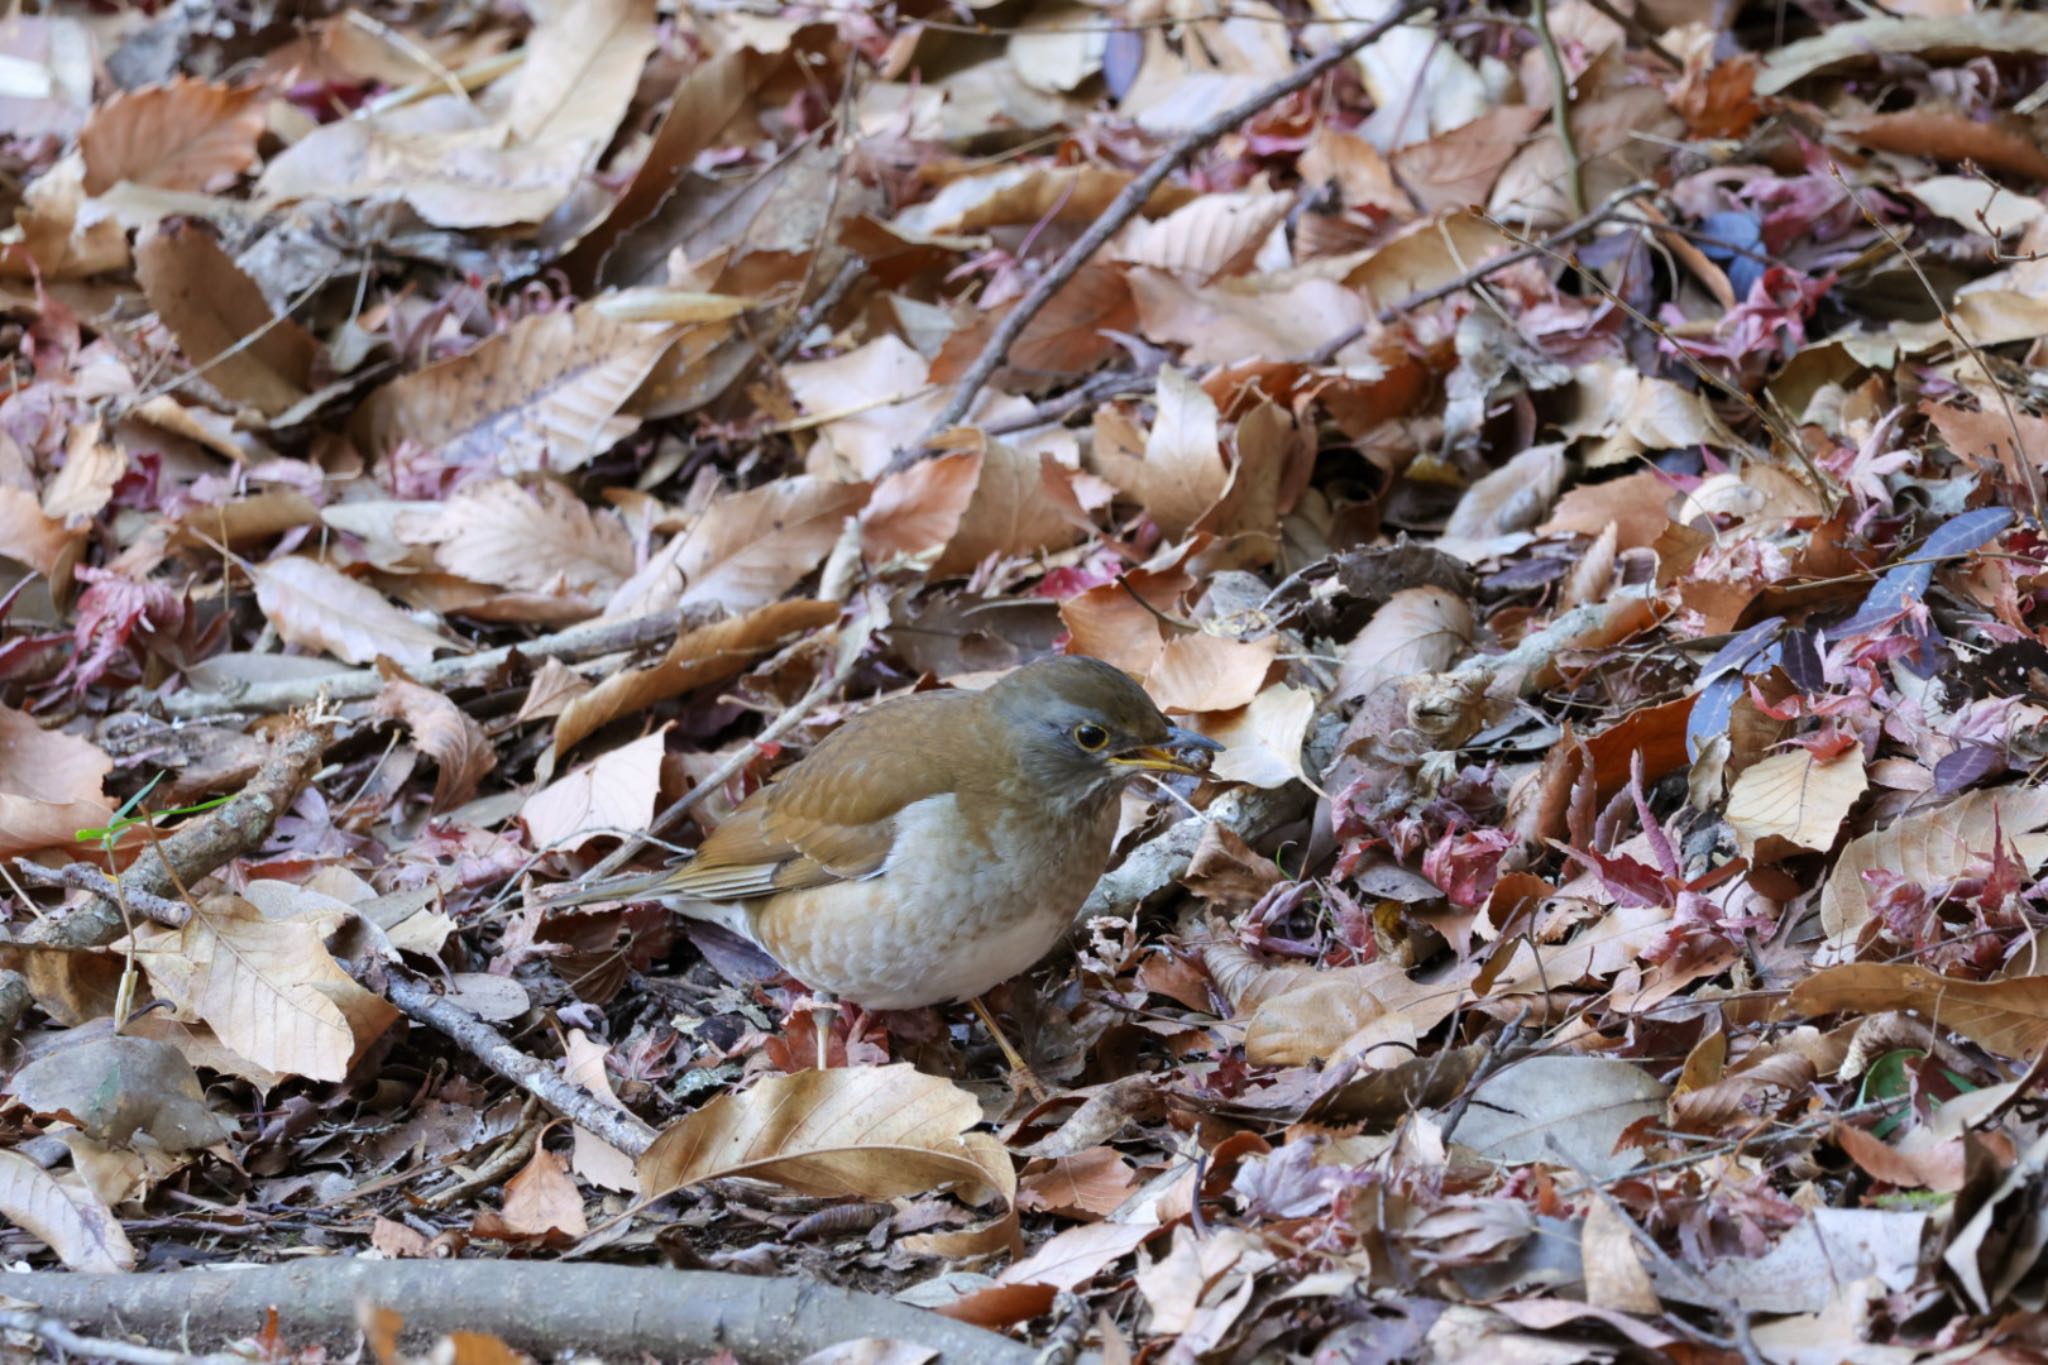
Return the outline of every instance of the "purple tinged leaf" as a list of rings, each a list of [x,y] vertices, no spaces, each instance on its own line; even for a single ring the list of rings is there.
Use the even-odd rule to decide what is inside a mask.
[[[1973,744],[1962,746],[1937,762],[1933,773],[1936,793],[1953,795],[2007,771],[2009,765],[2002,750],[1997,745]]]

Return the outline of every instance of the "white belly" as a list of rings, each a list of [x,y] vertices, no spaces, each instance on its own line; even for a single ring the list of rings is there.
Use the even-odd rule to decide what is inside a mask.
[[[977,996],[1033,965],[1058,942],[1103,869],[1116,823],[1116,804],[1060,822],[1053,841],[1060,854],[1049,861],[994,858],[963,830],[953,796],[916,802],[899,816],[896,850],[877,876],[778,896],[753,911],[754,938],[803,983],[872,1009],[912,1008]],[[1015,817],[1018,827],[991,830],[988,843],[998,849],[1025,842],[1042,847],[1044,812]],[[1033,835],[1021,827],[1026,818],[1041,826]],[[933,857],[933,849],[949,850],[951,857]]]

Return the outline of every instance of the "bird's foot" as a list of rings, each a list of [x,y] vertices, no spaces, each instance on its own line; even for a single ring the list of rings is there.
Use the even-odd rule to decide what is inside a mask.
[[[971,997],[970,1003],[1002,1053],[1010,1070],[1010,1078],[1013,1088],[1026,1094],[1036,1103],[1043,1103],[1050,1094],[1036,1076],[1030,1065],[1013,1047],[990,1012],[979,997]]]

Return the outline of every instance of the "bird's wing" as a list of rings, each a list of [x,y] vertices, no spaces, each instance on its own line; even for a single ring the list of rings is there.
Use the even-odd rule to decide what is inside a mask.
[[[688,865],[669,874],[665,890],[706,899],[739,900],[868,877],[882,870],[894,845],[898,813],[915,802],[975,784],[975,774],[989,761],[984,730],[967,715],[955,724],[940,709],[974,707],[972,694],[948,692],[916,695],[880,705],[830,737],[717,828]]]

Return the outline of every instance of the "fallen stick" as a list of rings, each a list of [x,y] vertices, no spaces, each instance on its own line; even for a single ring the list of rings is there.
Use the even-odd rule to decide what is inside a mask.
[[[1081,267],[1138,213],[1169,176],[1199,152],[1265,108],[1302,89],[1397,26],[1425,4],[1425,0],[1401,0],[1387,15],[1295,68],[1289,75],[1272,83],[1180,136],[1119,193],[1107,208],[1001,320],[949,399],[914,445],[897,452],[890,469],[898,470],[916,462],[938,435],[958,424],[1029,324]]]
[[[117,1340],[79,1335],[62,1321],[19,1310],[0,1310],[0,1326],[10,1331],[28,1333],[42,1338],[44,1344],[62,1353],[93,1359],[119,1362],[123,1365],[249,1365],[249,1357],[228,1353],[196,1355]]]
[[[296,720],[274,741],[269,756],[245,788],[207,818],[185,824],[153,842],[118,879],[125,893],[162,897],[173,896],[241,854],[254,850],[262,843],[320,763],[327,739],[318,725]],[[103,895],[58,919],[41,921],[24,933],[23,942],[74,948],[102,946],[125,932],[123,915],[117,902]]]
[[[375,1261],[337,1257],[233,1270],[215,1269],[121,1276],[41,1272],[8,1275],[7,1295],[40,1306],[39,1317],[132,1331],[159,1341],[231,1341],[257,1333],[274,1307],[282,1339],[294,1347],[321,1343],[334,1352],[359,1346],[358,1301],[393,1310],[404,1318],[401,1339],[420,1348],[450,1331],[487,1332],[542,1359],[570,1351],[612,1358],[707,1358],[728,1350],[742,1361],[784,1365],[831,1346],[869,1337],[905,1342],[937,1350],[944,1365],[1033,1365],[1035,1351],[1003,1336],[883,1298],[805,1280],[760,1278],[723,1273],[539,1261]]]
[[[679,630],[676,613],[669,611],[618,621],[584,625],[547,636],[478,653],[441,659],[408,671],[408,676],[420,685],[441,690],[479,683],[517,654],[535,660],[551,656],[570,662],[639,648],[672,640]],[[306,678],[251,684],[220,691],[188,689],[159,698],[161,709],[173,719],[187,719],[233,711],[272,714],[305,705],[323,697],[335,702],[363,700],[376,696],[386,687],[386,679],[372,668]]]

